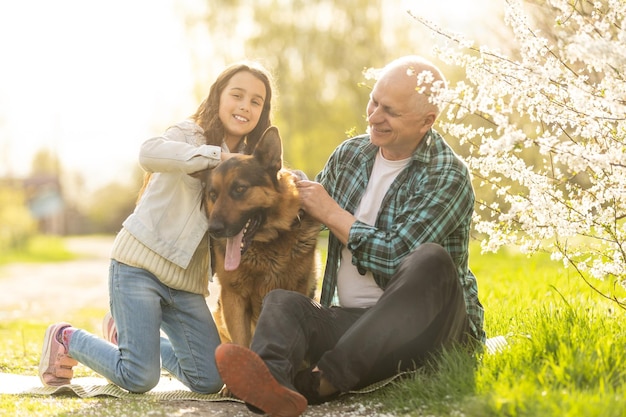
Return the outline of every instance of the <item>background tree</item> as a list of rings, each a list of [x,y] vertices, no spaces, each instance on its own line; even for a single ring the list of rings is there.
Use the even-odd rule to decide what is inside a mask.
[[[58,157],[55,152],[47,149],[41,149],[34,155],[31,166],[31,176],[43,175],[47,175],[59,177],[61,173],[61,164]]]
[[[18,181],[5,180],[0,181],[0,253],[12,249],[19,249],[24,247],[28,241],[37,231],[37,223],[28,210],[26,203],[26,197],[23,189]]]
[[[436,98],[449,104],[447,118],[440,123],[440,128],[469,148],[468,162],[481,187],[490,188],[502,201],[480,201],[475,228],[485,234],[484,250],[495,250],[505,245],[516,245],[526,252],[546,250],[572,268],[593,287],[590,276],[626,286],[626,82],[624,78],[626,41],[626,2],[615,0],[597,2],[583,1],[547,0],[541,8],[540,26],[544,27],[548,17],[552,21],[551,32],[546,36],[538,29],[530,11],[521,1],[508,0],[505,15],[517,52],[506,53],[484,46],[476,46],[469,40],[437,26],[415,13],[415,19],[453,43],[434,49],[435,53],[442,61],[465,69],[466,79],[451,86],[450,90]],[[624,302],[612,292],[602,294],[625,306]],[[482,123],[467,123],[468,115],[478,116]]]
[[[235,2],[223,0],[212,2],[201,22],[209,31],[217,55],[229,62],[245,56],[262,61],[275,73],[278,90],[277,109],[274,120],[284,139],[285,164],[305,171],[311,178],[320,170],[333,149],[346,137],[346,132],[352,130],[361,133],[365,128],[365,108],[370,90],[359,83],[364,80],[361,75],[364,68],[381,66],[410,48],[413,43],[405,36],[396,39],[391,32],[385,32],[385,14],[382,0],[348,0],[340,2],[328,0],[313,2],[301,0],[244,0]],[[412,23],[408,17],[405,22],[393,22],[398,27],[410,27]],[[194,22],[189,22],[191,30]]]
[[[110,183],[94,191],[92,195],[87,199],[87,203],[83,210],[86,215],[88,222],[87,231],[101,233],[117,233],[120,229],[124,220],[133,212],[143,180],[144,172],[138,165],[133,172],[131,184],[124,184],[116,182]]]

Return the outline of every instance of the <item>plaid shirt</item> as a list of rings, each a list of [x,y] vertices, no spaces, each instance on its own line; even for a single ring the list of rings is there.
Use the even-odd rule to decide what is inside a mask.
[[[455,263],[464,293],[471,329],[475,337],[484,342],[485,334],[483,329],[484,311],[478,297],[477,282],[468,265],[468,248],[472,214],[475,199],[467,167],[453,152],[438,133],[431,129],[420,143],[407,167],[397,176],[384,198],[374,227],[357,220],[351,228],[347,245],[352,254],[352,262],[363,275],[368,270],[372,272],[378,285],[384,289],[405,256],[426,241],[441,244],[450,254]],[[345,141],[333,152],[324,168],[316,178],[339,205],[351,213],[355,212],[365,190],[379,148],[369,142],[369,135],[361,135]],[[331,233],[329,237],[328,254],[321,294],[321,304],[328,306],[336,302],[337,274],[342,247],[338,239]]]

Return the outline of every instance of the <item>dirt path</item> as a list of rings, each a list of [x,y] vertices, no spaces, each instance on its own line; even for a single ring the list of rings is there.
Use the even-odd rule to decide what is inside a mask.
[[[83,256],[78,260],[65,262],[31,264],[27,263],[11,264],[0,268],[0,319],[17,318],[36,318],[49,321],[70,320],[72,312],[85,308],[97,308],[108,309],[108,258],[113,241],[113,237],[68,238],[67,243],[70,250]]]
[[[83,255],[80,259],[69,262],[30,264],[16,264],[0,267],[0,320],[37,318],[37,320],[52,322],[70,320],[80,309],[89,308],[108,309],[108,279],[109,255],[114,237],[77,237],[66,240],[70,251]],[[236,417],[258,415],[251,412],[242,404],[234,402],[175,401],[161,404],[175,415],[183,408],[185,417],[207,416]],[[379,415],[375,410],[361,404],[348,403],[337,401],[331,403],[309,407],[302,416],[307,417],[338,416],[347,417],[370,416]],[[37,377],[19,376],[5,374],[0,376],[0,386],[18,382],[35,387],[40,383]],[[216,291],[212,290],[213,296],[209,298],[209,305],[213,304]]]
[[[78,260],[63,262],[29,264],[25,263],[11,264],[0,268],[0,320],[11,318],[35,318],[52,322],[71,319],[71,313],[87,308],[94,308],[108,310],[108,283],[109,257],[114,238],[113,236],[70,237],[66,241],[69,250],[82,256]],[[212,306],[216,292],[211,284],[212,295],[208,300]]]

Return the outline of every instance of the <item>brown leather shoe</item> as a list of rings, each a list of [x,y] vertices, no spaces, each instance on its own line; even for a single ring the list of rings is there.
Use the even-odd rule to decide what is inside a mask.
[[[280,384],[272,375],[262,359],[255,353],[249,349],[235,344],[220,344],[215,351],[215,357],[218,370],[226,386],[235,396],[248,404],[261,410],[273,417],[296,417],[301,415],[307,407],[307,401],[304,396]]]

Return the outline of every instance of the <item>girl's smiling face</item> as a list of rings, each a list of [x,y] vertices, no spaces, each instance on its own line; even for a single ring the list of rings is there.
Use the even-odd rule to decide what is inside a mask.
[[[219,117],[224,127],[224,131],[225,135],[224,140],[233,153],[237,151],[230,146],[239,144],[240,140],[254,129],[258,122],[264,106],[266,95],[265,83],[248,71],[240,71],[231,77],[228,83],[222,92],[220,97],[219,108]]]

